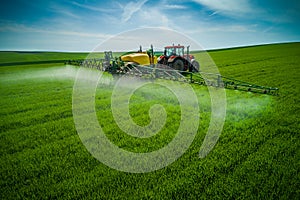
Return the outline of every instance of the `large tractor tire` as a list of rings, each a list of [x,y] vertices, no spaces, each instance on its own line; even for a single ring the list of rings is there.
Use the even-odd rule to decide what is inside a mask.
[[[171,67],[176,70],[183,71],[184,69],[184,63],[181,59],[177,59],[172,63]]]
[[[199,72],[200,68],[200,66],[198,62],[197,61],[193,61],[192,64],[193,68],[193,72]]]

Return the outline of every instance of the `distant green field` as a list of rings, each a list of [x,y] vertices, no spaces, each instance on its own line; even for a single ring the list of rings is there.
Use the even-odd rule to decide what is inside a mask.
[[[224,127],[217,145],[203,160],[198,157],[199,150],[205,136],[210,119],[210,99],[206,86],[192,85],[199,100],[200,112],[200,125],[196,137],[188,151],[176,161],[163,169],[148,173],[138,174],[125,173],[110,168],[93,158],[83,145],[75,128],[72,112],[72,95],[74,82],[78,68],[57,63],[39,64],[25,64],[29,62],[51,60],[84,59],[87,53],[42,53],[0,52],[0,92],[1,96],[0,113],[0,192],[0,199],[54,199],[58,198],[69,199],[186,199],[300,199],[300,131],[299,120],[300,84],[299,80],[300,68],[300,43],[290,43],[211,51],[209,53],[219,68],[222,75],[257,84],[279,88],[279,95],[275,96],[230,90],[226,90],[227,100],[227,113]],[[137,124],[147,125],[150,119],[148,113],[149,108],[155,104],[163,105],[168,115],[166,125],[159,134],[147,139],[139,139],[128,136],[119,129],[112,116],[110,105],[111,86],[98,85],[96,93],[96,107],[98,120],[109,139],[121,148],[135,152],[148,152],[161,148],[173,139],[180,122],[180,108],[174,94],[164,88],[153,85],[146,86],[137,91],[130,100],[130,113]],[[14,66],[8,63],[19,63]]]
[[[21,62],[41,61],[52,60],[62,60],[68,58],[68,59],[77,58],[77,59],[84,58],[87,56],[87,53],[69,53],[49,52],[7,52],[3,51],[5,52],[0,52],[1,57],[0,58],[0,63]]]

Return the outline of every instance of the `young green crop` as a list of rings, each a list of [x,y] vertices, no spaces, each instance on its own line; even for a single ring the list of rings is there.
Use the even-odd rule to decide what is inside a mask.
[[[186,153],[172,164],[160,170],[143,174],[133,174],[121,172],[110,168],[93,158],[79,139],[74,124],[72,112],[72,96],[74,80],[77,72],[77,67],[50,64],[42,65],[0,66],[0,92],[1,96],[0,113],[0,199],[41,199],[52,198],[75,199],[83,198],[92,199],[146,199],[150,198],[161,199],[267,199],[300,199],[300,175],[299,101],[299,81],[300,43],[292,43],[223,50],[209,52],[219,68],[222,75],[261,85],[266,85],[279,88],[279,97],[231,90],[226,90],[227,100],[227,113],[224,128],[215,148],[203,160],[198,157],[199,150],[205,136],[210,120],[210,100],[208,92],[204,86],[192,85],[199,100],[200,114],[200,125],[194,141]],[[113,87],[101,84],[97,87],[95,99],[98,120],[109,139],[121,148],[135,152],[148,152],[161,148],[172,140],[179,124],[180,110],[176,97],[169,91],[155,84],[146,86],[136,91],[130,100],[130,113],[136,124],[147,125],[150,119],[148,112],[150,107],[158,103],[162,104],[168,114],[166,125],[159,133],[151,138],[143,139],[134,138],[123,133],[114,121],[110,107],[111,102],[110,98]],[[35,55],[31,54],[18,59],[13,52],[10,58],[7,53],[0,53],[0,61],[8,63],[26,60],[36,60]],[[55,53],[52,58],[65,58],[65,54]],[[46,59],[50,56],[42,53],[38,55]]]

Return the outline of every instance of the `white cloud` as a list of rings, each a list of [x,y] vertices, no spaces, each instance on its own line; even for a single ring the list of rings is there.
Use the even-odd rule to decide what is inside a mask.
[[[0,22],[0,32],[8,32],[25,33],[23,32],[30,33],[40,33],[44,34],[61,35],[71,36],[84,37],[96,38],[100,38],[104,39],[113,36],[111,35],[98,33],[80,32],[73,31],[57,30],[48,30],[41,28],[32,27],[21,24],[12,23],[8,24],[1,24]]]
[[[219,13],[221,11],[214,11],[213,13],[208,16],[213,16]]]
[[[169,27],[171,22],[168,16],[162,12],[158,9],[144,9],[139,12],[139,16],[138,17],[141,23],[142,27],[146,26],[150,27],[148,26],[168,27]],[[147,24],[146,24],[142,22],[145,22],[146,20]]]
[[[252,11],[253,9],[249,2],[249,0],[194,0],[194,2],[198,3],[207,7],[210,9],[217,11],[222,12],[226,14],[233,15],[247,13]]]
[[[273,28],[274,30],[274,26],[271,26],[267,28],[262,31],[264,33],[270,32]]]
[[[240,33],[238,34],[247,33],[254,33],[258,31],[259,31],[257,25],[258,24],[245,24],[247,25],[241,24],[237,24],[233,25],[229,24],[219,24],[201,23],[203,24],[199,24],[196,29],[182,30],[183,33],[195,35],[196,34],[203,34],[220,33],[220,35],[224,33]]]
[[[121,18],[123,23],[129,21],[132,16],[135,13],[141,9],[141,7],[149,0],[142,0],[144,1],[131,2],[127,3],[123,8],[123,12]]]
[[[72,2],[72,4],[82,8],[85,9],[92,10],[90,11],[95,11],[103,13],[109,13],[114,11],[117,9],[107,8],[101,8],[98,6],[92,6],[85,4],[81,4],[77,2]]]
[[[144,50],[149,48],[151,44],[157,49],[161,50],[167,45],[172,45],[173,43],[177,44],[179,43],[185,45],[191,45],[191,49],[201,49],[198,44],[191,40],[183,34],[173,30],[166,28],[160,28],[154,27],[156,28],[147,27],[149,28],[144,28],[134,29],[120,34],[110,38],[98,46],[97,50],[101,50],[101,51],[105,50],[122,51],[137,50],[141,44]]]
[[[52,4],[54,5],[50,6],[50,10],[53,12],[55,12],[63,16],[72,18],[77,19],[81,19],[81,16],[75,14],[69,10],[68,11],[65,7],[58,5]]]
[[[188,7],[181,5],[171,4],[168,4],[164,5],[164,8],[169,9],[185,9]]]

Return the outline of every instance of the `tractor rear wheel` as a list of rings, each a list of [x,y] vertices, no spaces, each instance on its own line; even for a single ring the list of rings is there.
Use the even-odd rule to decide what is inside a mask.
[[[173,63],[171,67],[176,70],[183,71],[184,69],[184,62],[180,59],[176,59]]]
[[[193,68],[193,72],[199,72],[200,66],[198,62],[197,61],[193,61],[192,64]]]

